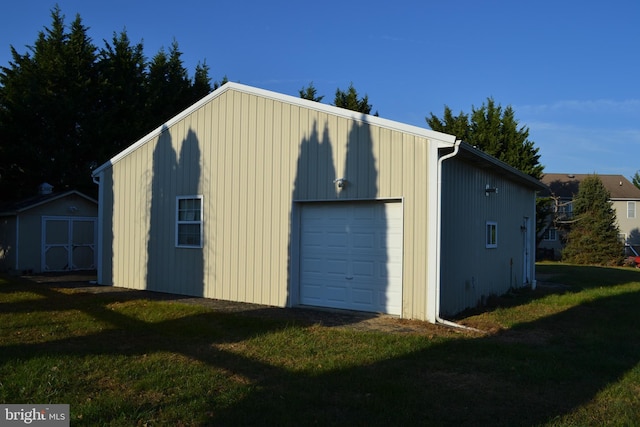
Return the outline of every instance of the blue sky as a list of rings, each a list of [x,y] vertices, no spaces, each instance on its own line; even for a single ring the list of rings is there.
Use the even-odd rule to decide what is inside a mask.
[[[405,1],[273,1],[117,0],[103,1],[57,0],[68,24],[79,13],[97,47],[125,28],[132,42],[142,41],[148,58],[176,40],[191,75],[197,63],[206,61],[216,81],[226,74],[230,80],[295,96],[312,81],[326,103],[332,103],[336,88],[346,89],[352,81],[361,96],[365,94],[382,117],[424,127],[429,112],[441,116],[446,104],[456,113],[478,107],[490,97],[503,106],[512,105],[520,124],[529,128],[531,139],[539,149],[547,173],[589,173],[633,175],[640,167],[640,3],[636,0],[611,0],[517,1],[513,0]],[[4,3],[0,17],[0,65],[6,66],[10,60],[10,44],[23,54],[36,39],[39,31],[51,23],[50,12],[57,2],[44,0],[23,0]]]

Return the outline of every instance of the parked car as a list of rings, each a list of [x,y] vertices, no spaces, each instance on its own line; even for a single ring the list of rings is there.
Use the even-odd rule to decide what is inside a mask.
[[[625,255],[630,263],[634,264],[636,268],[640,268],[640,245],[635,245],[625,244]]]

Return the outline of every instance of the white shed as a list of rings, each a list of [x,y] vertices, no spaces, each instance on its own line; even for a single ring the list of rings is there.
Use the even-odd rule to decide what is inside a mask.
[[[487,293],[498,293],[533,282],[535,192],[542,187],[539,182],[457,140],[454,136],[239,84],[229,82],[96,169],[93,176],[99,183],[99,236],[98,279],[101,284],[279,306],[305,305],[390,313],[403,317],[436,321],[441,313],[452,314],[475,304]],[[457,259],[474,258],[456,268]]]

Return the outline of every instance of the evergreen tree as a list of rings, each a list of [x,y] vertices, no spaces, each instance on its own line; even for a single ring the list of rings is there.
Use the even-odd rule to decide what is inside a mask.
[[[640,171],[636,171],[636,172],[632,178],[632,182],[636,187],[640,189]]]
[[[610,194],[606,189],[597,175],[586,177],[580,184],[578,192],[573,201],[574,222],[567,236],[567,243],[562,254],[563,261],[579,264],[612,265],[619,265],[623,258],[623,245],[618,236],[617,218],[610,199]]]
[[[193,103],[194,99],[191,93],[191,83],[186,70],[181,59],[182,53],[179,49],[178,44],[174,39],[168,54],[163,47],[152,59],[149,68],[147,82],[147,89],[149,96],[146,110],[149,122],[153,123],[153,127],[158,126]]]
[[[514,110],[510,106],[504,109],[491,98],[487,98],[487,102],[477,109],[473,107],[470,117],[462,112],[457,116],[453,115],[450,108],[445,106],[443,118],[439,118],[432,113],[426,120],[431,129],[442,132],[451,134],[523,172],[537,179],[541,178],[544,167],[539,162],[540,156],[533,142],[529,140],[529,128],[520,125],[516,119]]]
[[[334,104],[335,106],[358,112],[365,114],[370,114],[372,107],[368,100],[366,93],[364,97],[360,98],[352,82],[347,90],[348,91],[343,91],[338,88],[335,95]],[[374,116],[378,116],[377,111]]]
[[[114,33],[111,43],[105,41],[105,47],[100,51],[98,65],[101,75],[100,102],[100,123],[96,130],[96,140],[100,142],[98,157],[96,164],[115,155],[151,129],[141,113],[145,108],[147,97],[146,86],[146,61],[144,56],[142,43],[132,45],[125,30],[118,35]]]
[[[144,57],[142,44],[131,44],[125,32],[114,36],[100,51],[93,45],[79,16],[67,28],[60,8],[56,7],[51,11],[52,24],[39,33],[36,42],[22,55],[11,46],[12,61],[5,67],[0,67],[0,201],[33,196],[38,185],[47,181],[58,191],[73,188],[95,196],[97,188],[91,179],[91,170],[108,159],[163,122],[206,95],[211,91],[208,65],[198,65],[192,82],[181,60],[181,53],[175,40],[167,53],[162,49],[149,64]]]
[[[210,67],[204,62],[196,65],[193,81],[191,88],[191,92],[192,103],[196,102],[207,95],[212,91],[211,81],[211,77],[209,75]]]
[[[459,139],[468,142],[471,140],[470,135],[471,126],[469,122],[469,116],[460,111],[459,116],[454,116],[451,109],[445,105],[444,112],[442,120],[430,112],[430,116],[425,119],[432,130],[449,134],[454,135]]]
[[[300,98],[301,98],[317,102],[321,102],[324,97],[325,96],[318,96],[317,93],[317,89],[314,87],[313,82],[310,82],[307,88],[303,87],[303,88],[299,90],[299,94]]]
[[[0,127],[2,131],[2,195],[7,198],[33,195],[38,184],[47,181],[58,190],[76,188],[86,191],[94,188],[90,176],[92,162],[87,158],[93,150],[92,141],[86,137],[97,119],[94,106],[98,104],[98,73],[95,65],[96,51],[79,16],[71,23],[69,32],[65,30],[64,17],[57,6],[52,12],[52,26],[39,33],[38,38],[27,54],[21,55],[12,47],[13,60],[8,67],[3,67],[0,76]]]

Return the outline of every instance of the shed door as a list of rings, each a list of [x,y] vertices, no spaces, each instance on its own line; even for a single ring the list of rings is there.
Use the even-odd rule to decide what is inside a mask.
[[[95,250],[96,240],[96,218],[56,217],[43,217],[42,271],[92,270],[96,268],[96,254]]]
[[[400,315],[402,308],[402,262],[403,240],[402,204],[397,202],[337,202],[320,204],[304,204],[301,210],[300,276],[300,303],[306,305],[386,313]]]

